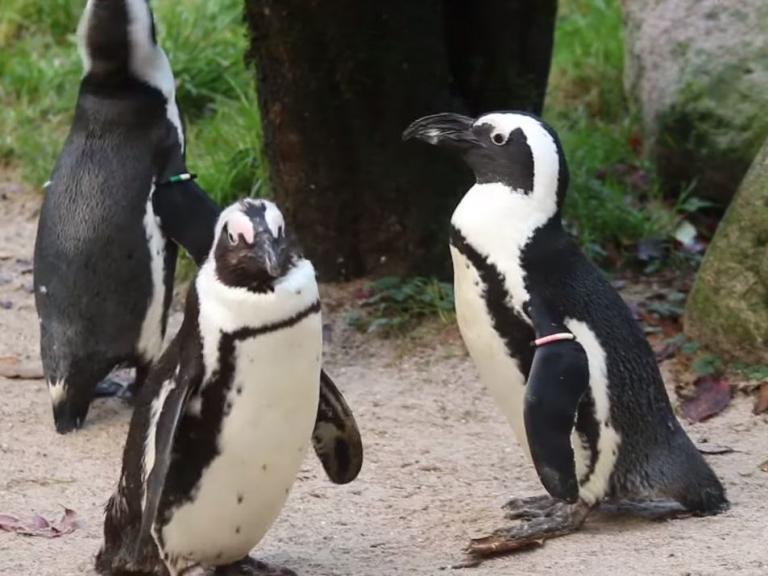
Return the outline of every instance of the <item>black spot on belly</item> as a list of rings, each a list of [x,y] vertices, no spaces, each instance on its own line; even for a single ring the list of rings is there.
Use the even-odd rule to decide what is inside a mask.
[[[244,498],[242,494],[238,494],[237,499],[237,503],[240,504],[243,502]]]
[[[471,245],[457,228],[451,226],[450,237],[451,244],[476,270],[484,287],[483,296],[487,310],[492,320],[494,329],[502,338],[510,356],[518,360],[520,370],[527,379],[533,359],[534,349],[531,345],[535,336],[532,328],[509,304],[509,294],[506,288],[504,277],[501,273],[485,256],[481,254]]]
[[[268,468],[266,463],[265,462],[262,466],[262,470],[265,471],[267,471],[267,467]]]
[[[240,534],[241,530],[241,527],[239,526],[237,526],[235,530],[236,535],[237,534]]]
[[[241,395],[243,390],[242,386],[238,386],[236,390],[236,393],[239,395]]]

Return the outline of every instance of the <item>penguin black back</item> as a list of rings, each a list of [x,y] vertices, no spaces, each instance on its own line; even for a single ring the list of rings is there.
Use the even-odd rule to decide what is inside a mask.
[[[35,249],[35,298],[41,322],[41,357],[52,400],[57,431],[66,432],[83,424],[96,385],[119,363],[137,365],[137,385],[142,380],[150,363],[160,358],[178,248],[164,237],[150,201],[156,185],[183,168],[184,137],[175,97],[173,77],[168,60],[156,41],[153,18],[147,0],[88,0],[78,30],[80,50],[85,70],[72,126],[51,177],[42,207]]]

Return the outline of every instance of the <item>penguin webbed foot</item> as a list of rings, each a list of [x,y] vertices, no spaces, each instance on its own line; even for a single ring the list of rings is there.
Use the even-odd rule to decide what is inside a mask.
[[[107,377],[96,385],[94,392],[94,398],[100,398],[117,397],[123,399],[129,399],[133,396],[132,383],[127,384],[117,379],[111,377]]]
[[[298,576],[292,570],[278,566],[271,565],[253,558],[249,556],[232,564],[216,567],[212,576]]]
[[[520,498],[513,498],[503,505],[502,508],[505,512],[505,518],[512,520],[529,520],[537,518],[547,517],[556,512],[559,506],[564,503],[546,494]]]
[[[472,540],[466,549],[469,554],[476,557],[486,557],[510,553],[544,544],[545,540],[569,534],[578,530],[584,522],[590,510],[589,506],[582,502],[572,504],[552,499],[547,496],[539,496],[531,498],[514,499],[504,506],[509,510],[508,514],[514,514],[519,511],[537,509],[541,516],[534,516],[513,526],[497,530],[488,536]],[[518,518],[526,516],[515,516]]]

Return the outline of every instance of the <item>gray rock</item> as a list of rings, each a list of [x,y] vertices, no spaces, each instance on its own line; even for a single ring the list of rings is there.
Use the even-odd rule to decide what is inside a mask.
[[[768,141],[766,141],[730,205],[708,249],[687,302],[684,323],[686,334],[726,357],[754,363],[768,363]]]
[[[697,181],[696,194],[727,203],[733,195],[768,132],[768,0],[622,0],[626,24],[625,59],[625,89],[638,106],[642,116],[649,152],[658,169],[666,193],[677,194],[690,182]]]

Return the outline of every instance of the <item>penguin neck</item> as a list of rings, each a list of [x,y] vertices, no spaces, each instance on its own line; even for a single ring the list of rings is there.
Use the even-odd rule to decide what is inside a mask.
[[[474,248],[485,256],[503,266],[505,260],[512,259],[517,264],[520,253],[529,242],[537,230],[547,224],[561,226],[560,215],[556,191],[535,187],[531,193],[513,190],[502,183],[477,183],[467,192],[454,212],[451,223]]]
[[[211,255],[200,269],[195,282],[200,304],[200,325],[206,327],[229,333],[242,328],[252,328],[279,322],[298,314],[317,303],[320,298],[313,265],[307,259],[300,259],[285,276],[276,280],[272,292],[256,293],[243,288],[228,286],[219,279],[216,271],[215,258]]]

